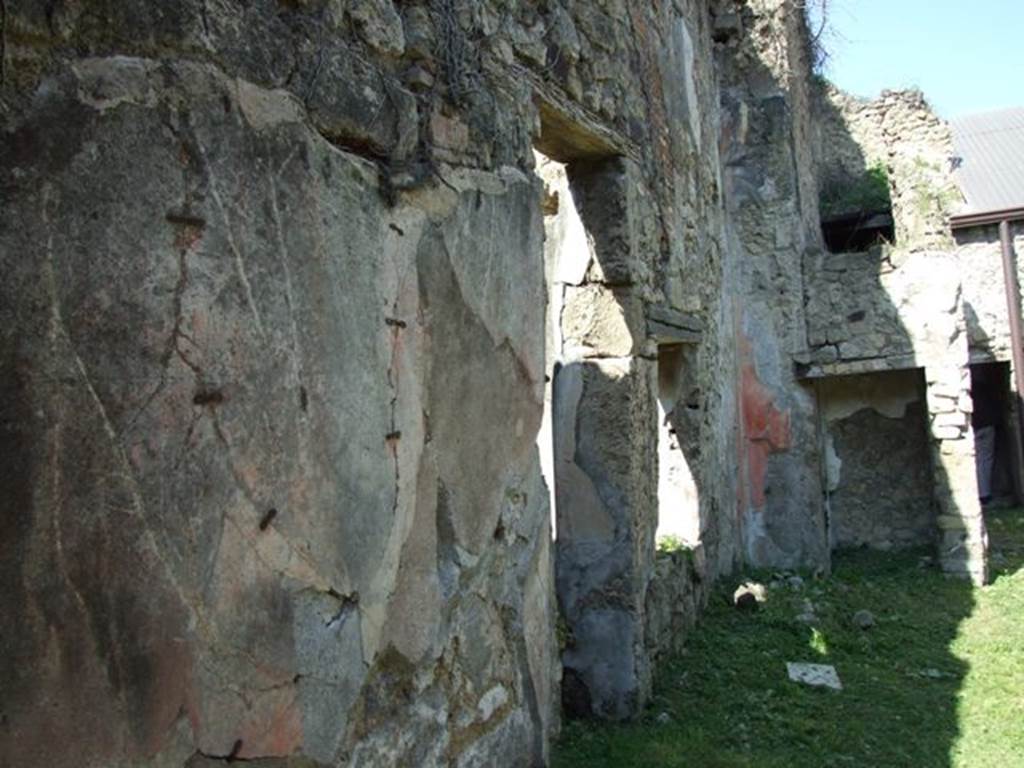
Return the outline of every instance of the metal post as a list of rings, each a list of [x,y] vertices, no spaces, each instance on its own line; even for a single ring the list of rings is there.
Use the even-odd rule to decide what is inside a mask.
[[[1020,442],[1024,434],[1024,408],[1022,402],[1024,391],[1024,335],[1022,328],[1020,292],[1017,277],[1016,263],[1009,221],[1004,219],[1000,224],[1000,234],[1005,292],[1012,348],[1012,361],[1014,372],[1014,407],[1017,417],[1014,427],[1017,459],[1013,474],[1016,479],[1018,502],[1024,501],[1021,497],[1022,490],[1019,479],[1022,475]]]

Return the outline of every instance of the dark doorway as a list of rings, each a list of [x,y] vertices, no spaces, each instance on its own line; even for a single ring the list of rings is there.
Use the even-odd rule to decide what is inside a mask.
[[[822,234],[829,253],[847,253],[868,251],[873,247],[895,242],[894,222],[890,210],[881,211],[862,211],[830,217],[822,220]]]
[[[979,496],[985,504],[1010,504],[1020,499],[1020,481],[1015,475],[1015,438],[1012,416],[1009,364],[1005,361],[970,365],[971,392],[973,403],[972,426],[975,438],[976,464],[978,474]]]

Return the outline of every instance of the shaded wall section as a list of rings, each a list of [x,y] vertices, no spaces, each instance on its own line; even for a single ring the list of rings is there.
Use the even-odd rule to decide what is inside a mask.
[[[920,372],[914,370],[825,379],[817,384],[822,415],[831,545],[838,548],[864,545],[881,549],[926,545],[935,540],[935,517],[923,377]]]
[[[880,246],[863,253],[810,256],[804,264],[808,307],[808,350],[798,363],[809,376],[838,375],[924,367],[934,493],[941,533],[937,551],[944,570],[969,576],[978,584],[987,578],[985,525],[977,498],[968,362],[992,357],[983,347],[998,346],[998,321],[993,328],[990,319],[996,294],[979,286],[994,284],[998,259],[982,244],[954,249],[949,217],[961,200],[953,174],[955,163],[949,126],[938,118],[918,91],[886,92],[876,102],[863,102],[828,87],[818,90],[815,107],[818,114],[817,151],[823,179],[852,179],[872,168],[885,170],[893,205],[897,244]],[[990,316],[982,321],[973,301]]]
[[[760,566],[794,567],[799,566],[827,567],[829,557],[817,443],[817,407],[812,391],[798,380],[793,365],[794,356],[806,347],[803,263],[805,254],[820,249],[815,188],[815,168],[809,140],[810,114],[808,107],[809,45],[801,5],[787,0],[761,0],[749,3],[717,3],[716,55],[720,66],[722,113],[720,131],[723,195],[728,212],[727,243],[737,256],[732,301],[734,337],[739,483],[736,518],[745,561]]]
[[[956,242],[955,257],[960,265],[964,292],[964,308],[972,364],[996,361],[1012,362],[1012,349],[1007,311],[999,227],[994,225],[959,229],[954,234]],[[1018,222],[1010,225],[1014,249],[1017,254],[1024,252],[1024,225]],[[1021,259],[1017,256],[1017,281],[1021,282]]]

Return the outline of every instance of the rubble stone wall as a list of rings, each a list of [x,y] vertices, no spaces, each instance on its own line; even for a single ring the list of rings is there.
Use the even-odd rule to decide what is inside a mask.
[[[833,547],[869,546],[882,549],[927,545],[934,542],[936,529],[923,380],[920,371],[909,370],[865,375],[826,378],[817,385],[822,414],[831,542]]]
[[[885,91],[875,100],[860,99],[828,85],[816,88],[814,123],[823,185],[843,184],[858,178],[866,169],[879,166],[885,169],[890,182],[897,247],[910,250],[947,248],[952,244],[948,218],[963,200],[953,178],[953,144],[949,126],[934,113],[920,91]]]
[[[804,375],[813,378],[891,370],[925,368],[931,472],[940,529],[939,554],[944,569],[983,582],[986,577],[986,532],[977,496],[968,365],[983,335],[999,339],[998,330],[981,331],[976,310],[969,308],[971,299],[988,308],[986,318],[995,317],[998,300],[990,291],[981,299],[981,285],[996,283],[997,263],[991,256],[991,244],[956,248],[948,219],[962,201],[955,184],[952,143],[948,126],[935,116],[919,92],[885,92],[877,102],[866,102],[829,90],[819,95],[819,162],[823,178],[851,176],[881,162],[886,167],[891,187],[897,243],[880,246],[863,253],[809,255],[805,262],[808,350],[795,358]]]
[[[959,230],[955,233],[956,245],[955,255],[961,267],[964,310],[972,362],[1013,361],[1007,310],[1001,244],[998,224]],[[1018,285],[1024,284],[1024,269],[1021,262],[1021,255],[1024,251],[1024,225],[1019,222],[1010,225],[1016,259]]]
[[[818,363],[886,356],[901,357],[908,353],[908,330],[927,321],[927,312],[916,314],[899,305],[900,291],[893,283],[908,283],[921,277],[915,273],[902,280],[897,276],[914,251],[929,250],[953,257],[962,293],[963,314],[973,362],[1011,359],[998,226],[973,227],[950,233],[949,218],[963,203],[955,184],[955,160],[949,127],[934,114],[919,91],[886,92],[876,101],[861,100],[831,88],[818,98],[816,124],[823,184],[841,183],[880,163],[887,170],[892,187],[897,235],[895,244],[865,253],[823,255],[807,265],[808,341]],[[1014,235],[1018,253],[1024,244],[1021,226],[1015,224]],[[879,294],[879,282],[889,297]],[[1024,273],[1018,262],[1018,281]]]
[[[759,565],[785,567],[812,565],[828,567],[828,550],[817,444],[817,408],[812,391],[795,378],[793,355],[806,348],[802,263],[806,253],[820,250],[814,158],[804,137],[810,135],[808,38],[798,4],[761,0],[757,2],[728,4],[731,10],[718,31],[722,81],[722,149],[724,197],[730,214],[727,235],[735,269],[726,280],[734,316],[740,447],[737,522],[745,560]]]
[[[143,0],[6,1],[0,178],[5,203],[0,220],[0,341],[7,519],[0,604],[15,633],[3,633],[1,763],[55,766],[197,766],[230,759],[263,759],[315,765],[541,765],[558,726],[561,667],[549,502],[535,440],[544,410],[545,342],[544,192],[535,172],[534,145],[582,177],[598,172],[623,195],[580,198],[593,212],[594,259],[563,288],[579,379],[586,392],[574,430],[613,430],[639,451],[622,475],[609,443],[580,441],[579,461],[618,516],[614,552],[624,567],[561,593],[562,602],[596,607],[626,589],[615,616],[634,663],[607,713],[630,714],[643,705],[656,642],[645,637],[648,592],[656,573],[653,425],[657,350],[646,324],[650,306],[699,318],[686,403],[704,529],[702,578],[712,579],[741,560],[735,465],[743,438],[739,370],[736,266],[723,205],[718,71],[737,55],[712,40],[725,22],[702,2],[555,2],[187,0],[171,5]],[[607,354],[602,306],[624,318],[628,348]],[[786,561],[816,559],[796,530]],[[568,651],[604,664],[600,648],[577,645]],[[780,111],[782,92],[758,107]],[[781,244],[798,214],[776,229]]]
[[[645,601],[645,640],[648,652],[655,661],[683,651],[685,644],[709,598],[711,584],[706,575],[706,565],[703,560],[703,552],[699,549],[682,549],[675,551],[658,552],[655,563],[655,573]]]

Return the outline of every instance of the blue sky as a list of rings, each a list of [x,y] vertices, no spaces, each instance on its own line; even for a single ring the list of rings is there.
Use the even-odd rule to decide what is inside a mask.
[[[826,33],[825,44],[832,55],[824,73],[841,88],[861,96],[874,97],[884,88],[920,87],[941,116],[949,119],[963,114],[1024,105],[1024,0],[830,0],[831,30]]]

